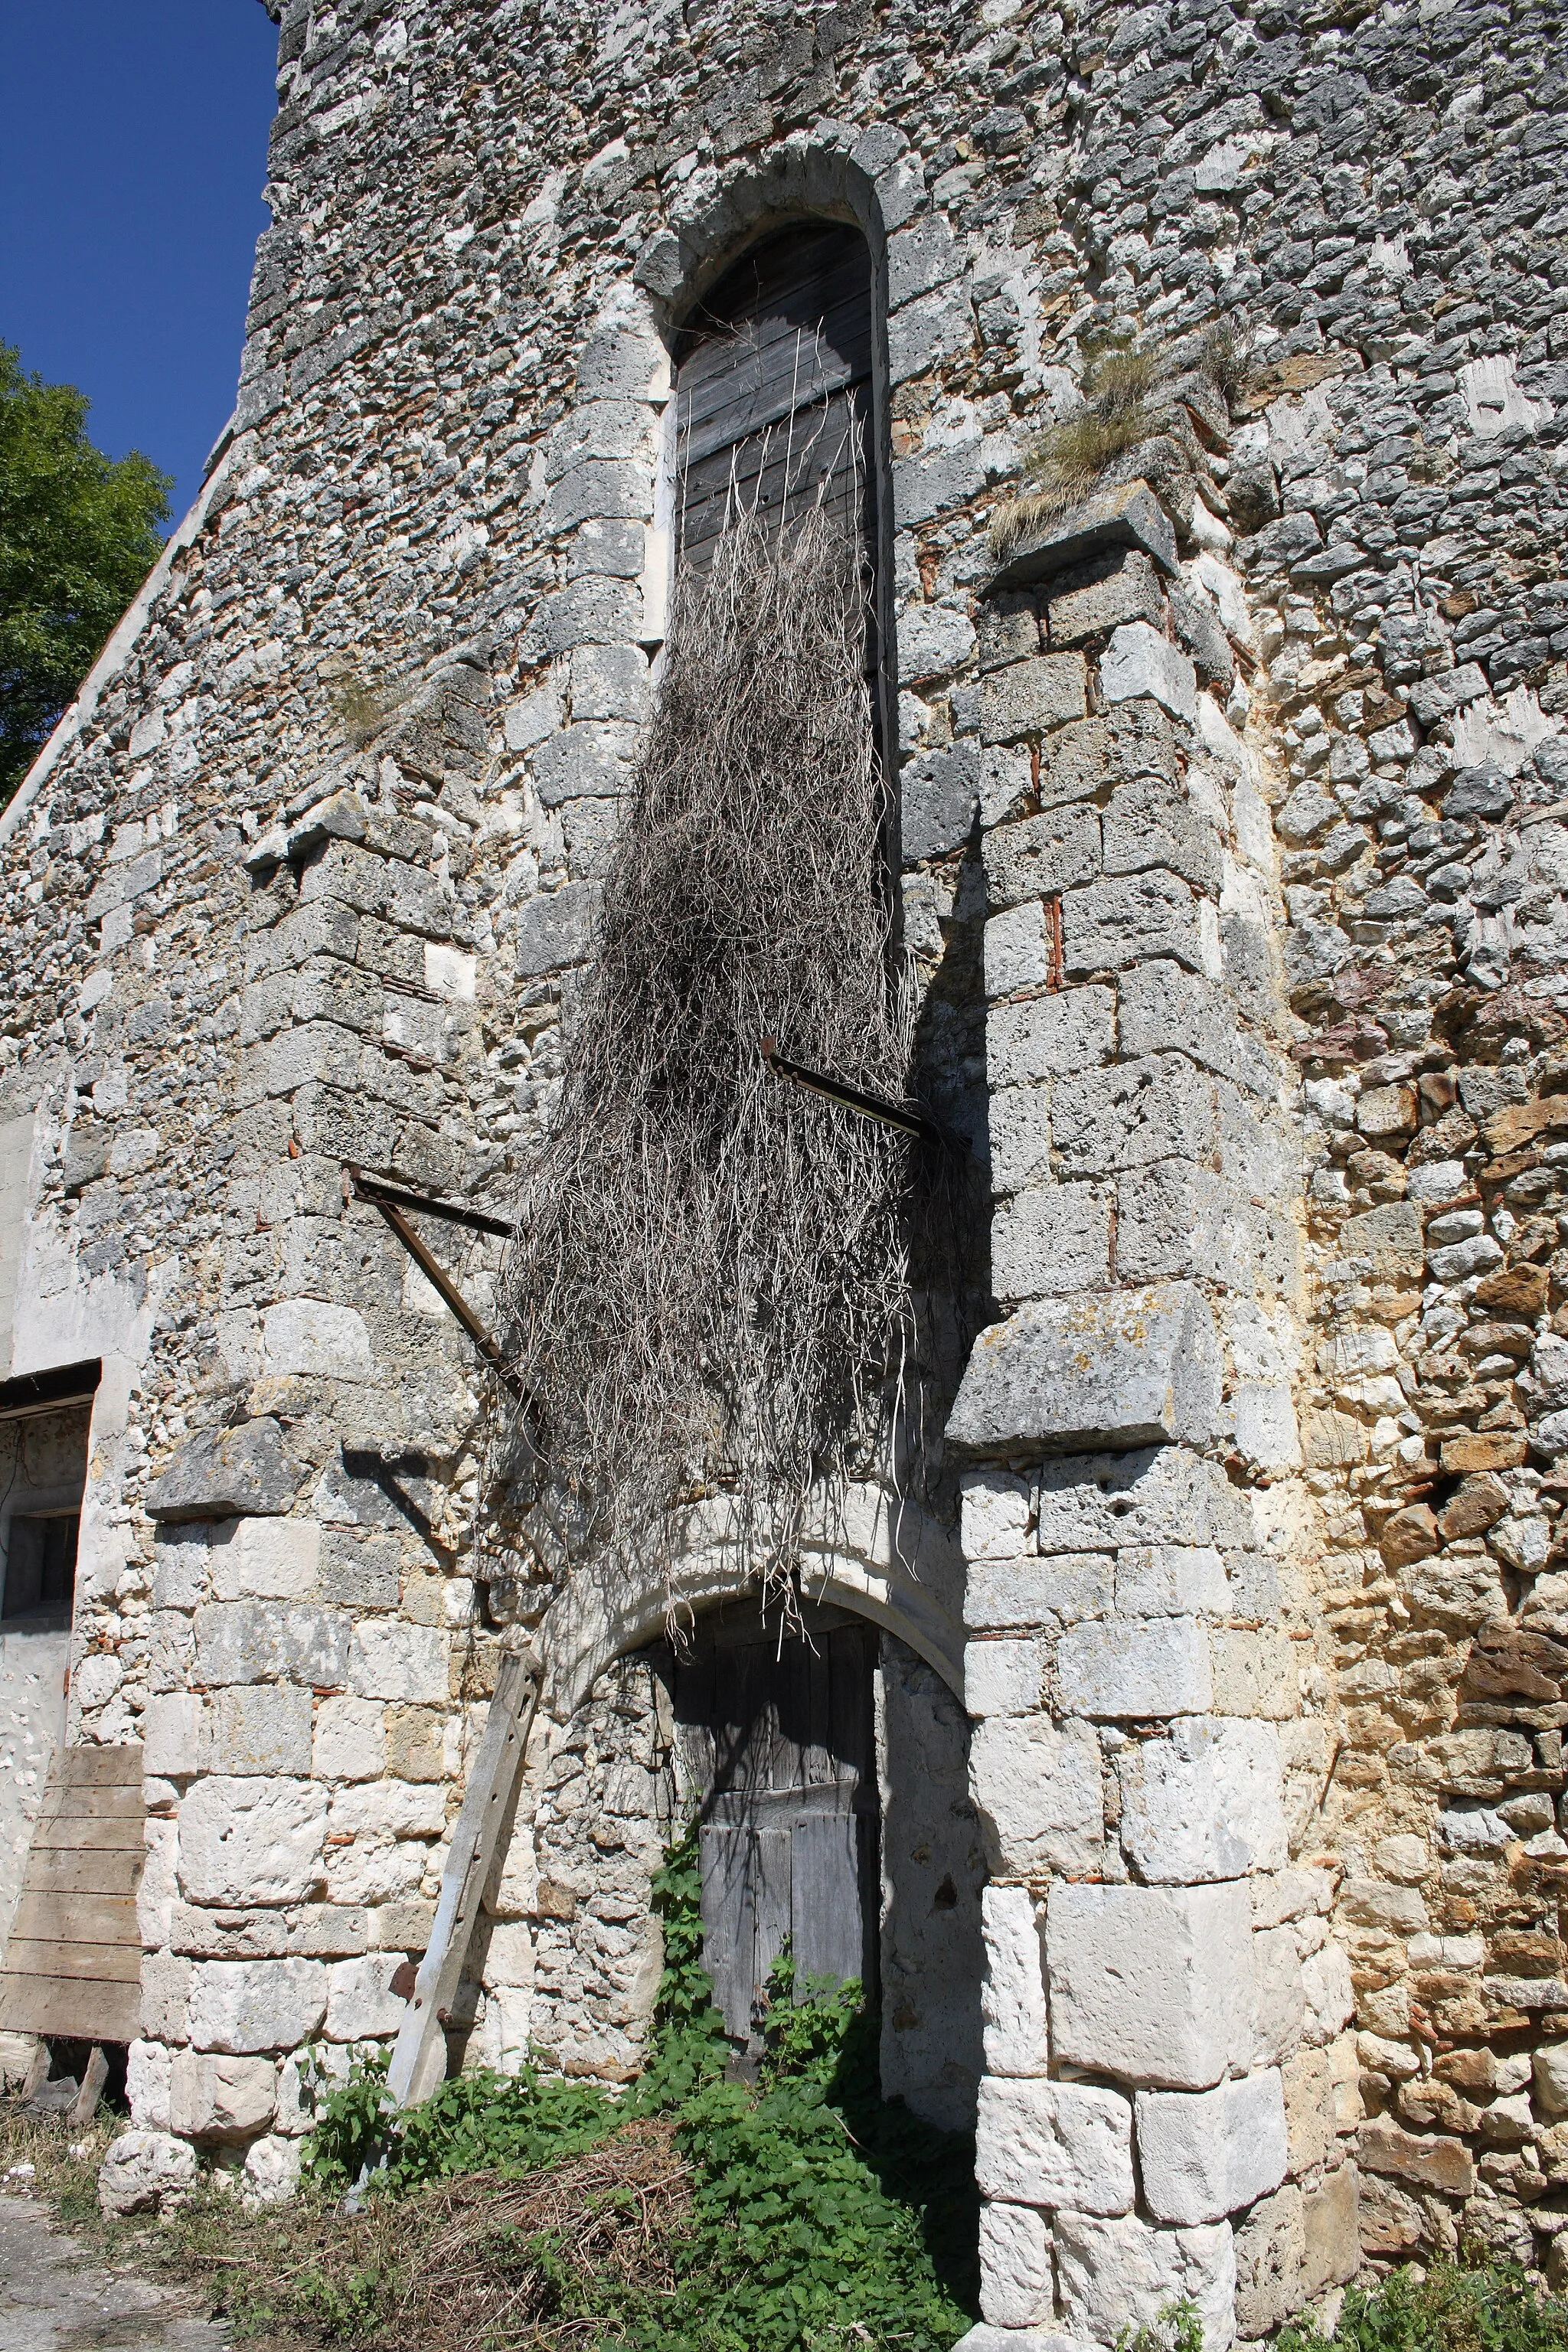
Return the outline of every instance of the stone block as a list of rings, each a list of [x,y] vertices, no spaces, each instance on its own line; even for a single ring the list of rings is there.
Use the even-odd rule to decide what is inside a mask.
[[[403,1961],[401,1952],[374,1952],[332,1964],[330,1969],[325,2032],[330,2041],[348,2042],[395,2036],[406,2013],[406,1999],[391,1990],[393,1977]]]
[[[1445,2195],[1465,2197],[1474,2194],[1476,2182],[1473,2158],[1462,2140],[1440,2135],[1415,2135],[1384,2120],[1364,2125],[1358,2137],[1357,2152],[1362,2169],[1394,2178],[1422,2190],[1436,2190]]]
[[[298,1958],[251,1961],[205,1961],[194,1968],[189,2009],[189,2038],[195,2049],[245,2054],[296,2049],[322,2025],[326,2011],[329,1971],[321,1961]]]
[[[1230,1587],[1222,1556],[1211,1546],[1163,1546],[1131,1547],[1118,1553],[1116,1573],[1116,1607],[1119,1614],[1133,1618],[1226,1612],[1231,1605]]]
[[[1050,2325],[1054,2312],[1054,2273],[1049,2226],[1044,2215],[1025,2206],[1003,2203],[983,2207],[980,2222],[981,2301],[982,2315],[992,2328],[1015,2330]]]
[[[1155,2219],[1185,2225],[1217,2221],[1251,2205],[1280,2186],[1287,2169],[1287,2132],[1283,2090],[1279,2072],[1271,2069],[1222,2083],[1205,2093],[1139,2092],[1136,2102],[1139,2159],[1145,2202]]]
[[[983,2196],[1017,2204],[1068,2208],[1078,2212],[1100,2215],[1126,2214],[1134,2201],[1131,2100],[1111,2089],[1043,2079],[1000,2079],[986,2075],[980,2084],[976,2129],[975,2179]]]
[[[412,1781],[433,1781],[444,1779],[443,1739],[443,1717],[437,1709],[395,1706],[387,1709],[386,1732],[388,1769],[401,1780]]]
[[[1548,2045],[1534,2054],[1532,2064],[1533,2094],[1536,2105],[1548,2119],[1556,2120],[1568,2114],[1568,2043],[1559,2042]]]
[[[202,1768],[203,1709],[200,1699],[192,1693],[176,1692],[152,1696],[142,1715],[143,1769],[148,1776],[168,1779],[189,1778]]]
[[[282,1302],[268,1309],[263,1318],[264,1360],[268,1373],[347,1381],[369,1380],[374,1369],[368,1329],[356,1310],[320,1299],[300,1298]]]
[[[996,668],[1043,650],[1037,598],[1028,590],[986,595],[977,613],[979,665],[983,672]]]
[[[1353,2279],[1361,2265],[1363,2249],[1359,2209],[1359,2175],[1355,2165],[1347,2163],[1330,2174],[1318,2186],[1306,2191],[1303,2198],[1303,2289],[1309,2299]]]
[[[585,961],[591,952],[601,893],[597,882],[577,881],[525,901],[512,919],[511,935],[518,978],[534,978]]]
[[[1110,1275],[1110,1201],[1108,1187],[1089,1184],[1034,1186],[999,1207],[992,1222],[992,1286],[1001,1299],[1026,1299],[1063,1289],[1077,1290],[1107,1282]]]
[[[965,267],[965,253],[955,238],[945,216],[939,213],[928,213],[888,238],[888,305],[892,310],[919,295],[962,277]]]
[[[1247,2340],[1268,2335],[1298,2312],[1306,2295],[1304,2282],[1305,2242],[1301,2191],[1292,2181],[1259,2202],[1237,2229],[1235,2243],[1237,2275],[1237,2319],[1238,2333]]]
[[[296,2193],[302,2170],[302,2153],[297,2140],[284,2135],[268,2134],[258,2137],[248,2147],[241,2174],[245,2200],[253,2207],[287,2203]]]
[[[351,1621],[338,1611],[294,1603],[284,1609],[261,1601],[205,1603],[195,1612],[195,1680],[205,1687],[259,1681],[280,1675],[315,1688],[342,1685],[348,1671]]]
[[[1112,990],[1100,986],[1082,987],[1029,999],[1022,1003],[991,1007],[986,1019],[987,1084],[995,1088],[1100,1070],[1115,1050],[1115,998]],[[987,926],[987,937],[998,922],[1010,919],[1004,915]]]
[[[1043,1937],[1043,1911],[1027,1887],[992,1882],[981,1891],[984,1951],[981,2002],[985,2067],[990,2074],[1009,2077],[1044,2076],[1048,2071],[1049,2056]]]
[[[1315,2046],[1331,2042],[1343,2030],[1355,2011],[1355,1998],[1348,1958],[1342,1948],[1330,1943],[1300,1963],[1299,1977],[1304,2008],[1302,2031],[1307,2041]]]
[[[964,1701],[966,1711],[974,1718],[1032,1713],[1040,1704],[1044,1660],[1043,1647],[1037,1641],[989,1639],[967,1644],[964,1660]]]
[[[970,1455],[1065,1451],[1090,1446],[1126,1448],[1174,1440],[1200,1440],[1211,1433],[1219,1406],[1220,1362],[1212,1314],[1196,1287],[1177,1285],[1132,1292],[1081,1291],[1062,1298],[1036,1301],[979,1334],[963,1375],[946,1432],[949,1444]],[[1072,1198],[1086,1188],[1063,1187],[1021,1200]]]
[[[912,687],[966,667],[976,652],[976,631],[966,613],[947,604],[910,603],[899,615],[897,625],[900,681]],[[1023,651],[1038,651],[1037,635],[1035,644],[1019,648]]]
[[[981,734],[985,744],[1011,743],[1087,717],[1087,666],[1081,653],[1040,653],[984,675],[981,700]]]
[[[637,729],[625,724],[591,720],[568,726],[539,746],[532,757],[532,774],[539,799],[545,808],[556,808],[568,802],[586,798],[617,799],[626,788],[630,763],[637,748]]]
[[[1085,646],[1124,624],[1141,621],[1160,629],[1164,620],[1164,595],[1154,562],[1140,549],[1111,549],[1049,581],[1041,599],[1045,637],[1049,650]]]
[[[1274,1627],[1237,1628],[1214,1627],[1209,1635],[1214,1686],[1214,1711],[1220,1715],[1286,1720],[1298,1712],[1300,1685],[1296,1651],[1284,1631]]]
[[[1037,1495],[1037,1540],[1042,1552],[1117,1549],[1143,1544],[1217,1545],[1223,1550],[1255,1543],[1258,1538],[1251,1498],[1231,1486],[1220,1464],[1180,1447],[1160,1444],[1111,1454],[1084,1454],[1047,1461],[1041,1469]]]
[[[179,1881],[186,1899],[198,1904],[267,1906],[304,1900],[321,1881],[328,1801],[326,1791],[310,1781],[215,1776],[197,1781],[182,1802],[179,1818]]]
[[[1110,877],[1081,888],[1068,888],[1062,901],[1064,961],[1068,981],[1103,971],[1121,971],[1150,958],[1170,958],[1198,972],[1209,971],[1217,963],[1217,934],[1206,925],[1199,909],[1208,902],[1200,900],[1180,877],[1159,869],[1138,875]]]
[[[1238,1202],[1235,1188],[1215,1173],[1212,1159],[1207,1164],[1173,1157],[1122,1175],[1118,1183],[1118,1266],[1127,1279],[1142,1280],[1194,1277],[1244,1290],[1257,1286],[1249,1219],[1256,1214]]]
[[[1233,1389],[1231,1402],[1237,1451],[1250,1464],[1277,1472],[1300,1465],[1301,1451],[1291,1391],[1286,1382],[1238,1381]]]
[[[1120,1064],[1064,1079],[1052,1089],[1051,1134],[1058,1164],[1063,1175],[1097,1175],[1173,1158],[1213,1161],[1216,1138],[1213,1083],[1180,1055],[1170,1055]]]
[[[271,2123],[275,2107],[276,2069],[270,2057],[231,2056],[184,2049],[174,2053],[170,2089],[171,2128],[190,2140],[247,2141]]]
[[[320,1563],[321,1528],[313,1519],[289,1517],[249,1517],[216,1527],[212,1531],[210,1559],[212,1595],[219,1601],[251,1599],[293,1600],[309,1592],[314,1584]]]
[[[906,866],[963,848],[969,842],[978,811],[994,801],[1005,810],[1027,783],[1028,757],[1014,752],[984,750],[971,739],[918,753],[905,761],[900,776],[900,856]]]
[[[384,1706],[379,1702],[335,1695],[321,1700],[316,1711],[311,1769],[316,1779],[326,1781],[374,1780],[386,1769],[387,1761]]]
[[[1057,1668],[1060,1705],[1070,1713],[1096,1719],[1142,1718],[1203,1712],[1212,1704],[1212,1678],[1205,1630],[1200,1622],[1190,1617],[1115,1618],[1069,1628],[1058,1645]]]
[[[328,1835],[437,1838],[443,1832],[446,1817],[446,1793],[443,1786],[389,1779],[353,1783],[339,1789],[331,1798]]]
[[[994,1001],[1023,990],[1045,988],[1052,978],[1044,906],[1038,901],[1026,901],[991,918],[984,929],[984,987],[988,997]]]
[[[1032,1187],[1050,1188],[1050,1144],[1047,1089],[1041,1084],[1000,1087],[990,1092],[986,1113],[991,1188],[997,1200]]]
[[[1163,1739],[1142,1741],[1121,1757],[1121,1834],[1124,1850],[1145,1881],[1183,1885],[1237,1879],[1255,1871],[1281,1869],[1289,1857],[1279,1736],[1268,1724],[1196,1716],[1180,1719]]]
[[[1164,711],[1152,702],[1140,700],[1058,730],[1041,744],[1037,796],[1043,808],[1100,795],[1106,789],[1141,776],[1160,776],[1174,786],[1181,782],[1184,771],[1172,722]]]
[[[1025,1547],[1033,1512],[1033,1490],[1029,1481],[991,1469],[964,1473],[960,1483],[962,1544],[966,1559],[1013,1557]]]
[[[126,2095],[133,2127],[164,2131],[170,2130],[170,2104],[174,2053],[160,2042],[138,2038],[127,2047]],[[24,2066],[16,2083],[6,2082],[6,2088],[18,2088],[26,2070]]]
[[[186,1442],[148,1488],[145,1505],[152,1517],[167,1522],[287,1513],[301,1481],[302,1469],[287,1450],[282,1428],[276,1419],[265,1417],[220,1432],[205,1433]]]
[[[1235,2336],[1236,2261],[1231,2226],[1224,2222],[1184,2229],[1156,2228],[1134,2216],[1104,2219],[1063,2212],[1055,2217],[1054,2243],[1063,2317],[1072,2337],[1115,2348],[1142,2326],[1155,2327],[1173,2300],[1189,2299],[1197,2308],[1205,2352],[1226,2352]]]
[[[1112,875],[1163,867],[1177,873],[1207,896],[1218,899],[1223,871],[1223,841],[1215,814],[1199,805],[1188,784],[1174,784],[1163,778],[1140,778],[1117,787],[1102,818],[1104,871]]]
[[[1300,2048],[1282,2069],[1285,2095],[1289,2172],[1298,2179],[1324,2166],[1335,2153],[1337,2136],[1337,2100],[1334,2071],[1327,2053],[1320,2048]]]
[[[1008,1627],[1063,1626],[1109,1612],[1112,1605],[1113,1560],[1110,1554],[1088,1553],[1041,1558],[1033,1555],[1006,1560],[983,1559],[971,1562],[964,1592],[964,1622],[972,1630]]]
[[[184,2042],[187,2038],[192,1970],[190,1961],[172,1951],[145,1950],[142,1958],[141,2017],[142,2032],[149,2040],[163,2042]]]
[[[998,825],[984,837],[983,855],[988,902],[994,909],[1004,910],[1025,902],[1052,897],[1100,875],[1101,859],[1100,812],[1092,806],[1068,803],[1016,822]]]
[[[1099,1743],[1089,1725],[1070,1722],[1058,1729],[1047,1716],[999,1716],[982,1722],[974,1731],[971,1751],[971,1783],[990,1869],[1001,1874],[1025,1876],[1048,1870],[1075,1871],[1095,1867],[1103,1840],[1103,1808]]]
[[[1055,2059],[1152,2088],[1205,2089],[1221,2080],[1234,2062],[1247,2063],[1250,2055],[1253,1999],[1250,1906],[1244,1882],[1184,1889],[1060,1883],[1052,1891],[1047,1932],[1052,2045]]]
[[[1192,722],[1196,717],[1196,679],[1193,661],[1160,632],[1144,622],[1132,622],[1116,629],[1100,661],[1100,688],[1107,702],[1114,704],[1144,698],[1152,698],[1177,719]]]
[[[1147,482],[1133,479],[1041,520],[1009,553],[993,576],[988,594],[1037,581],[1047,581],[1110,548],[1131,547],[1146,551],[1167,573],[1174,574],[1178,567],[1174,527]]]
[[[447,1643],[442,1629],[392,1621],[364,1620],[353,1629],[348,1678],[354,1693],[362,1696],[430,1705],[444,1704],[448,1695]]]
[[[233,1685],[219,1691],[214,1715],[212,1768],[217,1774],[250,1777],[282,1774],[308,1776],[311,1770],[311,1691],[292,1684]]]
[[[889,316],[888,325],[889,382],[897,385],[924,375],[947,362],[966,357],[973,347],[974,327],[973,305],[966,289],[954,285],[910,302]],[[910,480],[921,460],[910,458],[895,468],[896,507],[901,523],[925,518],[975,494],[984,477],[973,444],[970,448],[939,446],[926,461],[926,479]],[[972,481],[949,479],[955,458],[968,457]]]
[[[121,2134],[110,2146],[99,2171],[98,2194],[103,2214],[114,2219],[175,2210],[191,2200],[199,2184],[196,2151],[185,2141],[163,2131],[131,2130]]]

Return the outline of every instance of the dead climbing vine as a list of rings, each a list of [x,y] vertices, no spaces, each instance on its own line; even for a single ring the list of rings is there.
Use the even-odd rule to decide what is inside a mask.
[[[866,682],[865,593],[858,553],[820,508],[786,530],[752,511],[732,519],[706,572],[679,582],[658,702],[623,836],[611,869],[552,1136],[529,1178],[504,1282],[509,1345],[535,1499],[531,1532],[544,1553],[617,1552],[668,1572],[693,1536],[680,1507],[716,1497],[725,1540],[776,1591],[786,1588],[808,1518],[875,1442],[903,1348],[909,1276],[900,1202],[909,1180],[909,1141],[769,1074],[759,1041],[876,1095],[903,1097],[913,1037],[912,995],[889,965],[889,892],[879,843],[883,804]]]

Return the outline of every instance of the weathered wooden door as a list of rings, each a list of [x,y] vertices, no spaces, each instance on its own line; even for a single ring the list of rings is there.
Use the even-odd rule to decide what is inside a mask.
[[[879,1870],[879,1803],[875,1764],[873,1696],[876,1634],[864,1622],[834,1611],[808,1610],[801,1633],[787,1640],[751,1609],[720,1612],[705,1621],[675,1667],[675,1710],[688,1768],[700,1786],[704,1957],[730,2037],[753,2050],[767,1977],[788,1938],[799,1978],[858,1979],[875,1988]]]

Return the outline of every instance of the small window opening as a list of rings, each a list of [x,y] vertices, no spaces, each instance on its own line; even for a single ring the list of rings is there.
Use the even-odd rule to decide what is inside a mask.
[[[0,1622],[68,1622],[71,1614],[80,1517],[76,1511],[16,1514],[10,1518],[0,1609]]]

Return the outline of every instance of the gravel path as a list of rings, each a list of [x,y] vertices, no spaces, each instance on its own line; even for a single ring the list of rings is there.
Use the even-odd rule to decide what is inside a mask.
[[[225,2352],[228,2340],[223,2328],[192,2315],[174,2294],[130,2273],[108,2269],[83,2258],[83,2249],[53,2224],[45,2209],[28,2197],[0,2195],[0,2352]]]

